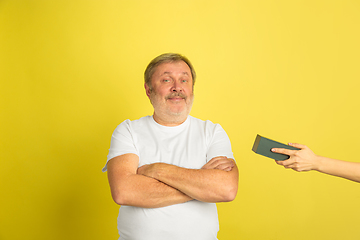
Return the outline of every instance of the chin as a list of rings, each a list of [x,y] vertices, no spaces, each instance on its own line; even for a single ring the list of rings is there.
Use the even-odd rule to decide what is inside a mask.
[[[171,116],[175,116],[176,117],[184,115],[184,112],[182,111],[170,111],[169,114]]]
[[[185,107],[177,107],[173,108],[169,108],[168,110],[168,113],[174,115],[178,115],[187,114],[189,112],[187,108]]]

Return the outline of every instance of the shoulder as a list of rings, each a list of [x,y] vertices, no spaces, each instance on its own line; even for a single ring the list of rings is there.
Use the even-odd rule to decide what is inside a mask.
[[[127,119],[125,120],[117,126],[114,132],[115,133],[117,133],[127,131],[132,132],[133,130],[142,129],[146,125],[148,125],[151,120],[151,116],[146,116],[139,119],[133,120]]]

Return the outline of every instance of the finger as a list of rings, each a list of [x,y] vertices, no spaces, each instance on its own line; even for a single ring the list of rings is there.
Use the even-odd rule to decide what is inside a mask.
[[[212,159],[201,168],[204,169],[215,169],[222,168],[224,167],[220,167],[220,165],[227,166],[234,166],[235,164],[233,159],[229,159],[225,157],[217,157]],[[223,165],[224,164],[226,165]]]
[[[205,164],[206,165],[209,167],[215,167],[224,162],[228,161],[227,157],[221,156],[213,158],[210,161]]]
[[[207,166],[208,169],[222,169],[227,167],[228,166],[233,166],[232,162],[226,161],[228,162],[224,162],[216,161],[216,162],[212,164]]]
[[[235,166],[234,162],[230,161],[232,162],[228,162],[221,164],[220,164],[214,169],[225,170],[230,168],[230,170]]]
[[[307,147],[308,146],[297,143],[289,143],[288,145],[298,148],[303,149]]]
[[[294,164],[287,164],[289,165],[284,165],[285,168],[291,168],[291,169],[297,166]]]
[[[279,165],[283,165],[283,161],[279,160],[275,160],[275,162]]]
[[[142,175],[144,171],[145,167],[145,165],[142,166],[137,169],[137,174]]]
[[[300,167],[300,166],[295,163],[290,165],[289,165],[284,168],[286,168],[291,169],[295,171],[300,172],[304,170],[304,169]]]
[[[227,167],[229,168],[221,169],[222,170],[228,172],[232,170],[234,168],[232,167]]]
[[[293,150],[282,148],[272,148],[271,151],[277,153],[288,155],[290,156],[295,154],[298,150]]]
[[[295,160],[291,158],[287,160],[279,161],[279,160],[275,162],[279,165],[283,165],[281,166],[287,167],[295,163]]]
[[[219,160],[223,159],[227,159],[227,157],[223,156],[220,156],[212,158],[209,162],[208,160],[208,164],[211,164],[218,161]]]

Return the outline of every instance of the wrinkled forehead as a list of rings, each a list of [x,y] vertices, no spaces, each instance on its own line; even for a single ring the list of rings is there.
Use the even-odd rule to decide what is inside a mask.
[[[180,60],[181,61],[177,61],[165,62],[160,64],[154,69],[154,73],[152,74],[152,78],[155,77],[178,75],[179,76],[185,76],[191,78],[192,78],[192,76],[190,68],[185,62]]]

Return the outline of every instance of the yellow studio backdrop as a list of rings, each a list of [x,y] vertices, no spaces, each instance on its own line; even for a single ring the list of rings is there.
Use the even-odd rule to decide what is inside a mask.
[[[360,2],[356,0],[330,1],[315,0],[295,1],[280,0],[226,1],[122,1],[93,1],[1,0],[0,7],[0,240],[35,239],[117,239],[116,221],[118,206],[112,201],[106,175],[100,171],[105,163],[112,132],[119,123],[126,119],[133,120],[152,113],[152,108],[143,88],[143,72],[150,59],[164,52],[180,52],[191,60],[198,74],[192,115],[201,119],[220,123],[229,135],[240,171],[239,192],[235,202],[218,204],[220,223],[219,239],[274,239],[278,240],[329,239],[358,239],[360,235],[358,226],[360,191],[360,184],[315,172],[300,173],[282,168],[270,159],[254,154],[251,150],[256,133],[283,142],[299,142],[307,145],[317,154],[349,161],[359,161],[359,108]]]

